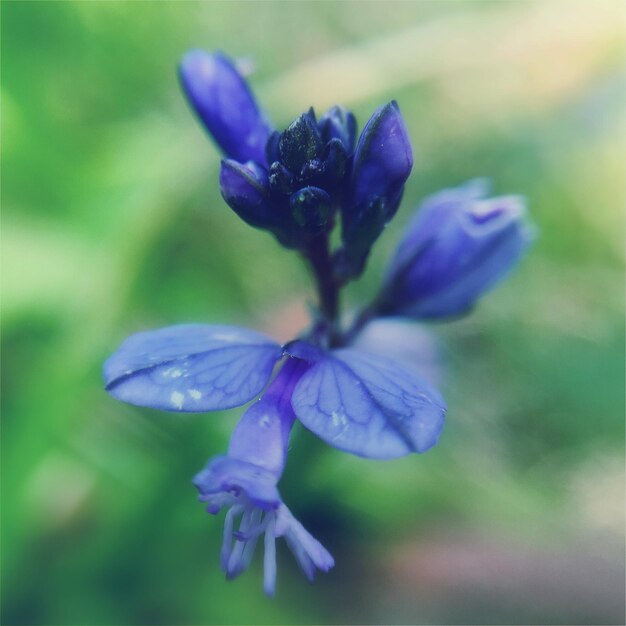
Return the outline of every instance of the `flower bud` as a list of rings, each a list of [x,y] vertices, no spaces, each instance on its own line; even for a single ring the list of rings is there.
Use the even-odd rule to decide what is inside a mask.
[[[336,105],[329,109],[319,120],[318,125],[322,139],[325,144],[334,139],[339,139],[343,145],[347,154],[353,154],[356,132],[356,121],[354,115],[348,110],[341,106]]]
[[[427,199],[411,224],[392,261],[385,280],[385,285],[378,300],[381,315],[399,315],[418,318],[437,318],[461,315],[471,309],[478,298],[495,286],[517,263],[534,238],[535,229],[528,220],[523,199],[515,196],[485,198],[486,191],[484,181],[473,181],[463,186],[438,193]]]
[[[275,160],[270,167],[269,176],[269,183],[271,191],[284,195],[290,195],[293,191],[294,178],[292,173],[281,163]]]
[[[271,129],[264,115],[259,109],[246,83],[229,58],[220,53],[210,54],[201,50],[193,50],[185,55],[179,67],[179,75],[183,89],[190,103],[206,128],[227,157],[243,163],[250,160],[265,164],[265,148]]]
[[[296,174],[300,172],[305,163],[318,157],[324,147],[312,111],[300,116],[288,126],[286,130],[281,134],[278,146],[281,160],[287,168]]]
[[[348,169],[348,157],[343,143],[337,137],[329,141],[324,151],[323,167],[327,186],[331,188],[335,188],[342,183]]]
[[[290,206],[293,218],[297,225],[308,235],[315,235],[323,232],[326,228],[331,214],[330,197],[324,190],[316,187],[309,186],[299,190],[290,197]]]
[[[242,164],[232,160],[224,160],[221,165],[220,178],[220,190],[225,201],[244,221],[252,226],[260,228],[266,228],[274,224],[276,220],[272,210],[272,205],[270,201],[267,175],[263,169],[253,162]]]
[[[342,214],[342,237],[344,245],[342,256],[343,272],[350,278],[362,272],[371,247],[398,208],[405,185],[413,164],[412,152],[405,125],[396,103],[392,101],[377,110],[365,126],[357,144],[347,198]]]

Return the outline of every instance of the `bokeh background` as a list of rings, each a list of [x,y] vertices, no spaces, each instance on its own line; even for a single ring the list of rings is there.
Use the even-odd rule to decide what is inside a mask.
[[[626,5],[619,1],[473,2],[5,2],[2,11],[2,194],[3,224],[2,623],[40,625],[401,623],[624,624],[624,271]],[[130,332],[186,321],[248,325],[286,340],[304,326],[313,287],[304,267],[268,235],[245,226],[222,202],[217,183],[219,156],[188,109],[177,85],[176,62],[188,48],[224,49],[254,72],[249,80],[273,121],[282,128],[311,104],[319,111],[336,102],[353,107],[361,127],[377,105],[397,98],[408,125],[417,160],[400,213],[381,239],[365,277],[347,291],[347,310],[370,297],[412,209],[430,192],[479,176],[491,176],[496,193],[524,193],[542,235],[519,269],[466,319],[447,324],[381,326],[369,329],[369,339],[387,351],[413,355],[440,384],[449,403],[448,422],[439,446],[426,454],[386,463],[362,460],[329,448],[298,427],[281,491],[292,510],[336,557],[336,568],[309,587],[282,545],[277,598],[263,597],[259,553],[251,570],[234,582],[225,582],[217,564],[223,522],[204,514],[189,480],[209,456],[223,451],[240,411],[192,416],[137,409],[115,402],[101,390],[100,364]]]

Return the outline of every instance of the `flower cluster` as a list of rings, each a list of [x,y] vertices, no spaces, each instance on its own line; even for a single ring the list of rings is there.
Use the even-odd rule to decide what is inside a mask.
[[[370,320],[391,315],[420,320],[447,318],[464,314],[515,265],[533,239],[533,229],[526,217],[522,198],[510,196],[489,198],[486,183],[480,179],[428,197],[411,223],[392,260],[379,293],[345,329],[340,321],[339,292],[347,282],[362,274],[372,246],[398,209],[413,162],[408,133],[396,102],[390,102],[376,110],[358,137],[354,114],[337,105],[317,119],[313,109],[301,115],[282,132],[273,129],[233,62],[222,54],[191,51],[180,65],[180,78],[189,102],[223,153],[219,183],[224,200],[247,224],[271,232],[283,246],[297,251],[310,265],[317,287],[320,306],[309,330],[283,347],[261,333],[236,327],[198,324],[178,325],[132,335],[107,361],[103,369],[107,391],[118,399],[136,405],[177,412],[203,412],[238,407],[256,398],[243,415],[233,433],[226,455],[211,459],[193,480],[211,515],[227,508],[220,565],[230,579],[247,569],[259,538],[264,537],[264,590],[272,596],[276,582],[275,539],[283,536],[309,581],[317,570],[328,571],[335,563],[326,549],[302,527],[283,502],[277,486],[284,469],[291,428],[296,419],[330,446],[362,457],[385,460],[427,451],[438,442],[447,408],[439,393],[410,370],[395,361],[351,347],[359,332]],[[337,219],[341,224],[341,244],[333,252],[328,241]]]

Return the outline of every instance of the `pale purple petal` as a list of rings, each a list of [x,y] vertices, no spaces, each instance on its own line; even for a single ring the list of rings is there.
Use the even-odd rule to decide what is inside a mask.
[[[274,365],[281,355],[280,347],[268,337],[251,330],[228,326],[196,325],[179,325],[135,334],[128,338],[103,366],[107,391],[120,400],[136,405],[178,412],[199,412],[225,409],[244,404],[261,392],[270,378]]]
[[[224,493],[231,493],[236,496],[244,494],[248,501],[265,510],[272,510],[277,508],[281,502],[280,495],[276,486],[277,478],[273,473],[261,467],[225,456],[219,456],[211,459],[204,468],[193,478],[193,483],[200,493],[199,500],[211,502],[212,496]]]
[[[353,349],[340,349],[328,353],[326,357],[316,362],[301,378],[292,396],[292,404],[297,417],[306,427],[332,446],[359,456],[380,459],[391,459],[415,452],[424,452],[436,444],[444,423],[445,405],[439,394],[412,372],[391,360]]]

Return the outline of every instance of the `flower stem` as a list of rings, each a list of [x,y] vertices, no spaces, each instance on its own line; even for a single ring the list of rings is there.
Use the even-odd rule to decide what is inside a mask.
[[[328,243],[328,236],[325,232],[311,241],[307,250],[307,258],[311,264],[316,282],[319,302],[319,308],[327,329],[327,338],[331,346],[335,343],[339,335],[338,323],[339,311],[339,287],[334,279],[333,265]]]

